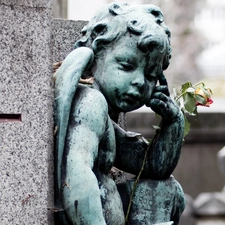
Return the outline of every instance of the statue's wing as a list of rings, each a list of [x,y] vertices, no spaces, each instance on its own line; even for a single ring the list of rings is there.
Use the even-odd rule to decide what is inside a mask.
[[[60,191],[61,181],[61,165],[63,152],[64,150],[65,140],[67,129],[70,112],[72,101],[77,88],[78,82],[82,75],[85,71],[92,63],[94,56],[93,51],[89,48],[85,47],[81,47],[72,51],[65,59],[60,67],[57,71],[55,75],[56,78],[55,83],[55,103],[54,108],[55,112],[55,125],[57,130],[55,138],[55,166],[57,177],[57,184],[56,191]]]

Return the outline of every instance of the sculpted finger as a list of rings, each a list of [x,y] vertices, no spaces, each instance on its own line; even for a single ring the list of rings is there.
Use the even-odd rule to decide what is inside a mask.
[[[164,101],[168,101],[168,96],[165,94],[161,92],[154,92],[152,95],[152,99],[158,99]]]
[[[167,80],[166,79],[163,73],[159,76],[159,81],[160,85],[164,85],[168,86]]]
[[[162,110],[164,110],[166,108],[166,104],[162,101],[158,99],[154,99],[156,98],[153,99],[152,98],[147,106],[151,107],[152,110],[156,113],[160,115]]]
[[[160,86],[166,86],[167,88],[167,93],[164,93],[169,96],[170,95],[168,87],[168,84],[166,79],[163,73],[159,76],[159,82]]]
[[[168,86],[164,85],[162,85],[155,87],[155,90],[153,91],[157,92],[161,92],[168,96],[169,96],[169,93]]]

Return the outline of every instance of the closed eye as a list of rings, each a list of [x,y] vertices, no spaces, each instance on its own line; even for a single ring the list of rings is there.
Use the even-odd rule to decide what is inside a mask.
[[[135,69],[135,66],[133,64],[126,62],[119,62],[119,69],[121,69],[125,71],[131,71]]]

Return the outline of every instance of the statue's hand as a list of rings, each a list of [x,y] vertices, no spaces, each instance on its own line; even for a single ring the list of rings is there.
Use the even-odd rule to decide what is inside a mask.
[[[159,81],[160,85],[156,87],[155,88],[150,100],[146,106],[149,106],[154,112],[158,114],[164,119],[169,121],[173,121],[176,119],[180,112],[180,110],[176,103],[170,98],[170,96],[166,79],[163,73],[159,79]]]

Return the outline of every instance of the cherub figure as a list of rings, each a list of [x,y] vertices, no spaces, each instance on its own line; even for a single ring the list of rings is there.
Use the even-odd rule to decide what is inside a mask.
[[[114,3],[108,5],[100,11],[96,15],[83,30],[83,38],[75,43],[75,49],[66,58],[56,73],[55,123],[57,127],[56,140],[56,183],[55,188],[56,204],[62,211],[58,213],[57,223],[65,225],[73,224],[80,225],[125,225],[126,199],[130,194],[132,181],[117,187],[115,183],[108,175],[113,166],[133,174],[137,175],[141,169],[143,161],[149,142],[139,135],[127,132],[117,125],[118,116],[120,112],[128,112],[146,105],[162,117],[161,127],[151,144],[137,189],[137,194],[134,198],[129,217],[128,224],[153,224],[172,221],[177,225],[184,206],[184,198],[182,190],[171,174],[176,166],[179,158],[182,144],[184,121],[182,112],[170,97],[166,80],[162,72],[168,67],[171,55],[170,32],[163,20],[163,15],[160,9],[153,5],[137,5],[133,6],[123,3]],[[91,78],[94,82],[79,83],[80,78],[84,79]],[[140,201],[141,195],[145,196],[146,205]],[[119,189],[122,193],[120,197]]]

